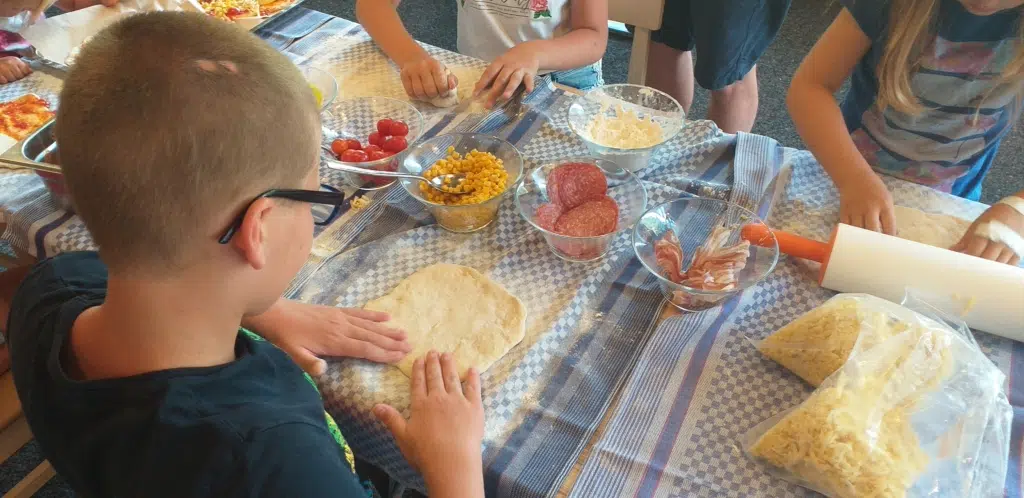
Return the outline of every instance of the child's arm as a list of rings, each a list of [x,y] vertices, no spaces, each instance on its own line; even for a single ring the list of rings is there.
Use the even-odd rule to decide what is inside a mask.
[[[891,195],[881,180],[857,149],[847,129],[839,106],[834,95],[872,45],[871,41],[847,10],[843,9],[801,64],[794,77],[787,96],[787,105],[793,121],[801,137],[837,186],[840,194],[840,221],[852,225],[891,234],[895,231],[894,209]]]
[[[410,414],[408,421],[393,407],[381,404],[374,407],[374,413],[394,436],[399,447],[410,463],[423,474],[429,496],[439,498],[484,498],[482,455],[482,443],[484,419],[479,374],[471,368],[464,385],[460,380],[457,366],[449,353],[439,354],[431,350],[426,357],[415,361],[412,368]]]
[[[1015,266],[1019,264],[1022,255],[1018,253],[1020,245],[1024,244],[1024,191],[1020,191],[989,208],[973,223],[964,236],[952,249],[961,252],[986,259]],[[994,241],[989,237],[979,234],[978,230],[981,225],[996,223],[1015,233],[1016,237],[1011,233],[1002,235],[1008,241]],[[1019,246],[1016,251],[1012,246]]]
[[[453,77],[447,79],[445,68],[440,62],[430,56],[420,45],[415,42],[402,23],[396,9],[400,0],[356,0],[356,16],[367,32],[384,53],[399,66],[404,87],[408,95],[418,99],[425,100],[443,95],[458,82]]]
[[[550,39],[528,41],[515,46],[491,63],[475,86],[474,92],[479,92],[491,87],[486,104],[491,107],[498,99],[508,99],[522,82],[528,92],[533,90],[533,81],[539,70],[566,70],[585,66],[600,60],[607,48],[608,28],[608,0],[571,0],[570,5],[571,30],[564,35]]]
[[[320,356],[361,358],[381,363],[397,363],[411,350],[404,332],[386,325],[389,316],[385,313],[356,309],[348,309],[308,304],[282,298],[262,314],[244,319],[241,325],[258,333],[284,351],[304,370],[314,376],[322,375],[326,370],[326,364]]]

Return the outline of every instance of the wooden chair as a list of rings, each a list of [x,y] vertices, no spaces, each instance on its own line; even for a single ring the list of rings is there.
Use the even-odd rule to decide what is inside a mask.
[[[21,406],[16,393],[12,374],[8,372],[0,376],[0,463],[4,462],[33,438],[27,422],[21,411]],[[30,497],[55,475],[55,471],[47,461],[43,461],[21,481],[5,494],[3,498],[26,498]]]
[[[646,81],[647,64],[651,38],[651,32],[660,28],[662,23],[662,14],[665,0],[610,0],[608,7],[611,20],[634,26],[633,37],[627,81],[632,84],[644,85]]]

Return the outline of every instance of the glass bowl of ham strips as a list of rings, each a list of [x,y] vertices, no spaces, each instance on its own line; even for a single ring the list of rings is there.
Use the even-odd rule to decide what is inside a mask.
[[[763,223],[757,215],[740,206],[726,201],[697,197],[684,197],[655,207],[643,214],[637,222],[633,234],[633,249],[644,267],[657,277],[662,291],[667,300],[682,311],[697,312],[715,307],[765,278],[776,266],[779,256],[778,243],[770,232],[761,245],[753,245],[741,238],[741,227],[750,223]]]
[[[590,157],[571,157],[555,163],[545,165],[531,171],[517,189],[515,197],[517,207],[522,217],[542,234],[552,252],[561,259],[574,262],[583,262],[597,260],[606,254],[617,234],[622,230],[628,230],[646,209],[647,197],[644,187],[634,174],[609,161]]]
[[[647,167],[656,148],[677,135],[684,125],[685,113],[679,102],[667,94],[649,87],[629,84],[615,84],[598,87],[577,98],[568,108],[568,125],[587,147],[591,155],[614,162],[630,172],[637,172]]]

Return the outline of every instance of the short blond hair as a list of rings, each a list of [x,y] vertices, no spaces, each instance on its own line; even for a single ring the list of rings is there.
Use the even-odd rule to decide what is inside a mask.
[[[320,141],[319,119],[314,96],[296,66],[266,43],[238,26],[200,14],[175,12],[153,12],[130,16],[101,31],[82,49],[61,91],[56,130],[62,167],[74,205],[99,246],[101,255],[109,267],[180,268],[189,265],[204,244],[216,244],[217,237],[257,194],[271,188],[299,188],[315,165]]]

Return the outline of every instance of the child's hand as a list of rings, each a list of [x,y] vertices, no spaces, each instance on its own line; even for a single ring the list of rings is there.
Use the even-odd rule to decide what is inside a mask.
[[[458,370],[450,354],[439,355],[432,350],[424,359],[417,359],[412,367],[410,417],[406,421],[394,407],[381,404],[374,408],[375,415],[391,432],[408,461],[423,474],[431,496],[449,496],[452,491],[460,491],[460,496],[483,496],[482,461],[481,448],[484,418],[480,390],[479,376],[473,368],[469,371],[464,388],[460,381]]]
[[[872,173],[861,177],[857,181],[844,184],[839,187],[840,195],[840,222],[878,232],[882,232],[891,235],[895,234],[895,226],[894,207],[892,197],[885,185],[877,175]]]
[[[981,223],[992,222],[1000,222],[1019,234],[1024,235],[1024,217],[1009,206],[1004,204],[995,204],[987,210],[974,222],[960,241],[950,249],[956,251],[990,260],[1015,266],[1019,264],[1021,257],[1005,244],[1001,242],[996,242],[975,233],[977,228]]]
[[[401,67],[401,76],[404,88],[409,96],[421,100],[428,100],[444,95],[458,83],[454,76],[446,77],[447,70],[440,62],[424,53],[423,57],[407,63]]]
[[[0,84],[10,83],[21,79],[29,75],[32,71],[28,64],[19,58],[12,56],[8,56],[0,58]]]
[[[281,299],[266,312],[250,319],[242,324],[259,333],[288,354],[303,370],[314,376],[324,374],[327,366],[321,356],[359,358],[382,363],[397,363],[412,349],[408,343],[404,332],[386,325],[388,314],[373,311],[313,305],[285,299]]]
[[[527,42],[513,47],[492,62],[482,75],[474,89],[474,95],[490,88],[485,100],[486,107],[492,107],[499,99],[506,100],[510,98],[520,84],[524,84],[528,93],[534,90],[534,80],[539,70],[539,58],[534,44]]]

